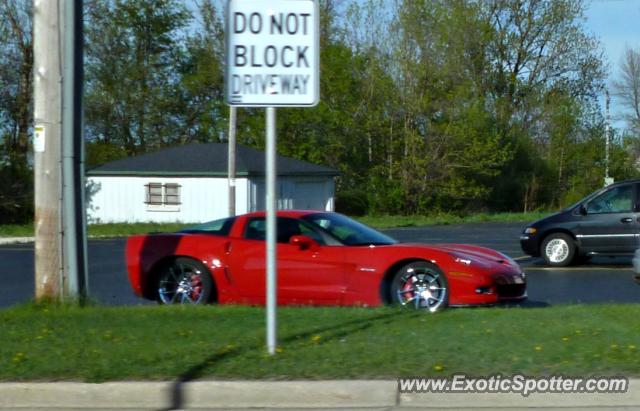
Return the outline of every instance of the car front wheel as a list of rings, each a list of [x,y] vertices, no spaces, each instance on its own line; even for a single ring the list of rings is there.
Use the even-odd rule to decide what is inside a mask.
[[[213,299],[214,291],[214,285],[212,277],[210,273],[204,265],[198,261],[188,258],[181,257],[175,259],[162,267],[158,275],[157,290],[158,302],[162,304],[204,304],[209,302]]]
[[[395,275],[391,287],[391,298],[394,303],[403,306],[435,312],[448,305],[449,293],[448,282],[443,272],[434,264],[422,261],[416,261],[408,264],[402,267]]]
[[[562,233],[554,233],[545,238],[541,246],[541,253],[547,263],[552,266],[567,266],[571,264],[574,259],[576,252],[576,247],[574,241],[569,235]]]

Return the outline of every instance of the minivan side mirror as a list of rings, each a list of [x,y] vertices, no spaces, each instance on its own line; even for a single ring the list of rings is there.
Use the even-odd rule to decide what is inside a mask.
[[[582,215],[586,216],[588,214],[586,205],[582,204],[579,208],[579,213]]]

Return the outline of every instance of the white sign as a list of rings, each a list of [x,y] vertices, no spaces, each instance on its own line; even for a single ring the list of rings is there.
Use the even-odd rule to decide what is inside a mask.
[[[34,128],[33,146],[35,152],[44,152],[45,150],[46,144],[45,125],[36,125]]]
[[[319,15],[317,2],[312,0],[228,0],[226,32],[227,42],[226,96],[228,104],[235,106],[253,106],[264,107],[287,106],[312,106],[317,104],[319,99]]]

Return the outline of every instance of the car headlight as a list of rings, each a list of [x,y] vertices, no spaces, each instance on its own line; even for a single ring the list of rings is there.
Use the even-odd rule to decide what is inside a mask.
[[[537,231],[538,230],[534,227],[528,227],[524,230],[524,234],[528,234],[532,235],[536,233]]]

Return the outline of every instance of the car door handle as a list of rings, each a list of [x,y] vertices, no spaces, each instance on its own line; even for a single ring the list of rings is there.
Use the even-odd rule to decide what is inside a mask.
[[[622,218],[620,221],[623,223],[630,223],[634,220],[631,218]]]

